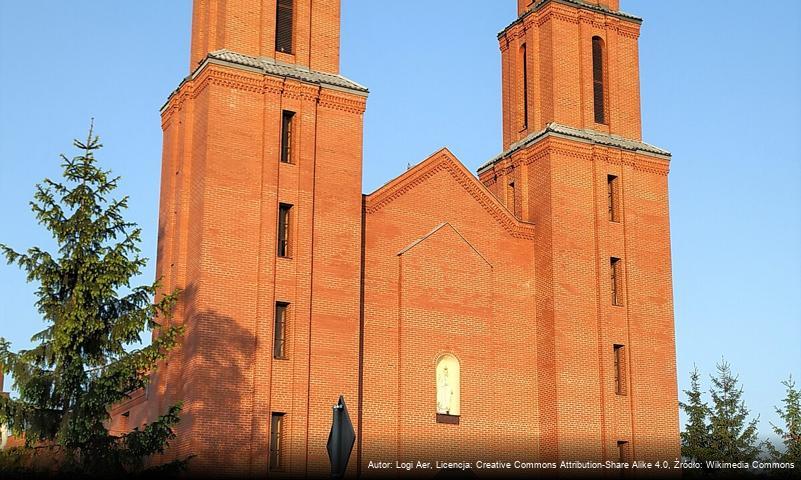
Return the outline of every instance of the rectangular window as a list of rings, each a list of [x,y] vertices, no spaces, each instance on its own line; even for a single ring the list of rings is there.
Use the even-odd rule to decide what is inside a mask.
[[[293,120],[295,113],[290,111],[283,111],[282,114],[281,137],[280,152],[280,161],[283,163],[292,163],[293,135]]]
[[[615,393],[619,395],[626,395],[625,370],[625,347],[622,345],[614,345],[613,356],[614,354],[614,369]]]
[[[127,433],[130,430],[128,425],[129,423],[130,411],[127,411],[121,414],[120,422],[119,431],[123,433]]]
[[[283,423],[285,414],[281,413],[273,412],[271,416],[270,445],[270,462],[269,469],[272,471],[278,471],[283,470],[283,441],[282,437],[283,431]]]
[[[629,445],[627,441],[617,441],[618,451],[618,462],[628,462],[629,458],[628,451]]]
[[[275,47],[276,51],[291,54],[293,46],[293,0],[277,0],[276,23],[276,28]]]
[[[275,308],[274,331],[274,347],[273,356],[277,359],[286,359],[286,351],[285,347],[286,341],[286,327],[287,315],[289,304],[282,302],[277,302]]]
[[[622,266],[620,258],[612,257],[610,259],[610,281],[612,305],[618,306],[622,306]]]
[[[592,38],[593,87],[594,118],[596,123],[602,124],[606,124],[605,105],[604,68],[604,50],[602,38],[596,36]]]
[[[527,51],[525,43],[523,44],[520,49],[521,56],[522,74],[522,109],[523,111],[522,116],[521,129],[527,129],[528,113],[528,90],[527,67]]]
[[[619,207],[619,181],[617,176],[613,175],[607,175],[608,211],[609,209],[609,220],[613,222],[620,222]]]
[[[280,203],[279,205],[278,222],[278,257],[287,257],[287,258],[291,256],[291,215],[292,205]]]
[[[516,193],[515,182],[513,181],[508,184],[508,200],[507,205],[510,211],[515,215],[517,215],[516,208],[517,204],[516,199]]]

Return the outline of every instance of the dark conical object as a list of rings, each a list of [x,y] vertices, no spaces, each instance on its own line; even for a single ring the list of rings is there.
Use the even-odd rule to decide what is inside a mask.
[[[327,444],[327,449],[331,465],[331,475],[333,479],[343,478],[355,441],[355,432],[353,428],[343,396],[340,395],[337,405],[333,406],[333,412],[332,425]]]

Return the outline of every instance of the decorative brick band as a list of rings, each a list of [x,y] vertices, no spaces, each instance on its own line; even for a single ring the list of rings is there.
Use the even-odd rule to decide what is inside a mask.
[[[517,219],[490,194],[483,185],[462,166],[458,162],[447,150],[443,150],[426,160],[410,171],[368,196],[365,209],[367,214],[375,213],[396,199],[423,183],[438,172],[445,171],[451,175],[470,195],[476,201],[501,225],[515,238],[534,239],[534,224],[522,222]]]
[[[181,108],[187,98],[195,98],[203,92],[209,85],[222,86],[236,90],[262,94],[277,94],[296,99],[309,100],[317,100],[322,108],[334,109],[359,114],[365,113],[366,105],[366,97],[362,96],[352,95],[322,86],[307,84],[299,81],[279,78],[268,75],[234,71],[230,68],[209,65],[200,72],[192,79],[186,80],[171,97],[161,113],[163,125],[173,113]]]
[[[508,156],[498,160],[488,168],[481,171],[482,182],[486,185],[494,184],[498,175],[507,175],[512,170],[521,166],[527,165],[553,154],[574,158],[584,161],[597,161],[617,165],[623,165],[631,167],[636,170],[661,175],[669,175],[669,161],[631,153],[613,146],[595,145],[589,145],[558,138],[549,138],[533,145],[526,149],[517,151]]]

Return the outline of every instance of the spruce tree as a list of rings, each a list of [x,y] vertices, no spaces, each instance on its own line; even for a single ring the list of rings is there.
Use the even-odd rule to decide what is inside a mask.
[[[738,377],[733,374],[729,364],[723,360],[717,364],[717,376],[711,377],[712,385],[710,392],[712,403],[710,411],[710,458],[714,460],[737,462],[741,461],[750,462],[756,459],[759,453],[757,434],[757,426],[758,418],[748,421],[749,412],[742,397],[743,389],[738,384]]]
[[[145,457],[163,451],[174,436],[172,428],[178,421],[180,405],[172,406],[152,423],[119,436],[109,434],[108,425],[110,407],[146,385],[149,373],[175,344],[181,332],[179,327],[159,328],[159,319],[167,319],[179,292],[162,293],[158,284],[131,287],[131,279],[140,273],[148,260],[139,256],[140,228],[122,218],[129,197],[111,198],[120,178],[99,167],[94,155],[102,146],[90,127],[87,141],[73,141],[80,154],[72,159],[62,155],[63,180],[57,181],[47,179],[37,185],[31,207],[39,223],[53,236],[58,248],[52,253],[33,246],[22,254],[0,243],[0,250],[10,264],[16,264],[27,273],[27,281],[38,283],[36,307],[47,328],[32,337],[36,347],[14,353],[5,339],[0,338],[0,362],[5,373],[12,373],[18,398],[0,398],[0,422],[17,435],[24,435],[27,446],[18,452],[28,466],[44,455],[62,473],[105,476],[141,471]],[[154,329],[158,332],[150,345],[137,350],[129,350],[141,339],[140,334]]]
[[[709,408],[702,398],[702,393],[700,385],[700,375],[695,365],[691,375],[691,385],[689,390],[684,390],[688,402],[680,402],[680,406],[687,416],[687,422],[684,430],[681,434],[681,450],[682,456],[690,460],[700,462],[703,468],[707,469],[706,460],[712,460],[709,456],[710,450],[710,425],[708,424]]]
[[[785,424],[783,428],[770,423],[774,432],[782,442],[783,451],[767,441],[766,446],[770,459],[775,462],[794,463],[796,473],[801,469],[801,392],[796,388],[795,381],[791,377],[781,383],[787,388],[782,408],[775,408],[776,412]]]

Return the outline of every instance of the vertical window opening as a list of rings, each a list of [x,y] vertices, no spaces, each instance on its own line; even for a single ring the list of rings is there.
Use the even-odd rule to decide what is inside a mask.
[[[125,433],[126,433],[130,430],[129,427],[129,423],[130,411],[125,411],[127,412],[122,413],[119,424],[119,428],[120,432]]]
[[[623,345],[614,345],[613,349],[614,359],[614,369],[615,393],[619,395],[626,395],[625,370],[625,349]]]
[[[283,163],[292,163],[293,135],[293,120],[295,113],[290,111],[283,111],[282,116],[281,136],[280,153],[280,161]]]
[[[610,262],[610,266],[611,276],[610,280],[612,305],[621,306],[622,304],[621,285],[622,287],[621,267],[622,267],[620,258],[611,257]]]
[[[522,75],[522,110],[521,129],[526,129],[528,125],[528,93],[527,62],[527,50],[525,42],[520,48]]]
[[[281,203],[283,204],[279,204],[278,225],[278,257],[291,257],[291,215],[292,205]]]
[[[460,365],[456,357],[450,354],[445,354],[439,358],[436,364],[436,419],[437,423],[459,424],[460,412]]]
[[[292,54],[293,44],[293,0],[277,0],[276,23],[276,37],[275,39],[276,51]]]
[[[604,64],[605,62],[603,40],[595,35],[592,39],[593,83],[594,117],[596,123],[606,124],[605,99],[605,71]]]
[[[508,200],[507,205],[513,214],[517,215],[516,189],[515,182],[513,181],[508,184]]]
[[[284,413],[273,412],[271,416],[270,445],[270,463],[269,468],[273,471],[278,471],[283,470],[283,441],[282,441]]]
[[[619,181],[617,176],[613,175],[608,175],[607,178],[608,202],[609,220],[613,222],[620,222],[619,205]]]
[[[286,331],[287,315],[289,304],[284,302],[277,302],[275,308],[274,337],[273,356],[277,359],[283,359],[287,358],[286,353]]]

